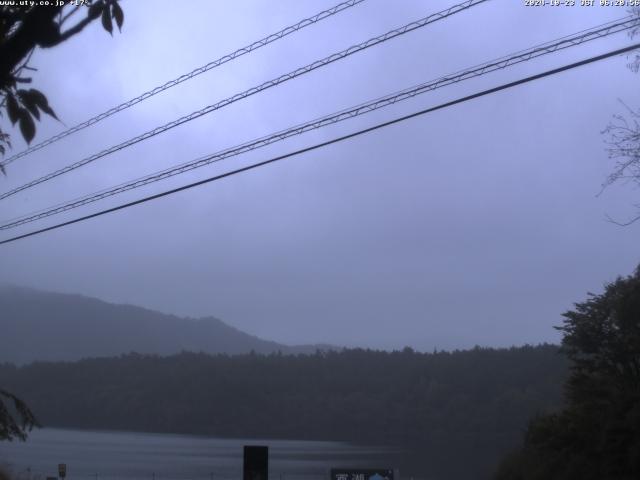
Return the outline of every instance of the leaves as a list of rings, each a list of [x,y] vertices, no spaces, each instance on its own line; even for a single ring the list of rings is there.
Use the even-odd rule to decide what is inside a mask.
[[[105,6],[105,7],[102,11],[101,21],[103,26],[105,30],[112,34],[113,30],[112,22],[111,17],[108,6]]]
[[[0,131],[0,142],[3,142],[9,146],[10,146],[9,142],[7,141],[3,138],[6,134],[5,134]],[[0,155],[3,156],[5,155],[6,151],[5,145],[0,144]],[[0,171],[5,177],[6,175],[6,171],[3,163],[0,162]]]
[[[97,2],[90,7],[89,17],[97,17],[100,13],[101,17],[101,22],[104,29],[111,34],[113,34],[113,24],[112,19],[114,20],[120,32],[124,21],[124,12],[116,0],[104,0],[106,1]]]
[[[35,89],[26,90],[20,90],[17,92],[20,96],[20,98],[24,105],[30,110],[28,102],[38,107],[40,110],[58,120],[59,120],[52,108],[49,106],[48,101],[45,95],[41,92]],[[40,118],[37,115],[36,118]]]
[[[53,110],[49,105],[46,96],[41,92],[35,89],[26,90],[22,89],[16,91],[14,96],[13,92],[8,92],[6,96],[7,100],[7,111],[10,119],[13,125],[18,124],[23,137],[27,143],[31,142],[35,135],[35,123],[33,119],[40,120],[40,110],[58,120],[58,118]],[[4,155],[4,147],[2,152]]]
[[[35,120],[39,120],[42,112],[58,120],[57,116],[43,93],[35,89],[18,89],[18,84],[31,84],[32,78],[17,76],[22,69],[35,70],[27,65],[29,58],[23,59],[24,63],[17,71],[7,76],[0,82],[0,98],[3,94],[7,98],[4,106],[12,125],[18,125],[25,140],[29,143],[33,140],[36,131]],[[87,0],[88,9],[87,18],[78,22],[67,30],[61,36],[60,27],[69,14],[61,20],[57,17],[40,27],[39,35],[44,38],[49,33],[55,37],[56,42],[35,41],[34,45],[52,46],[83,30],[85,26],[100,17],[103,28],[113,36],[114,21],[120,32],[124,22],[124,12],[117,0]],[[0,148],[0,156],[5,154],[5,145],[9,145],[8,139],[0,138]],[[22,19],[18,18],[10,20],[9,26]]]
[[[122,9],[118,3],[114,1],[112,5],[112,13],[118,27],[119,31],[121,31],[124,19],[124,14]]]
[[[9,146],[9,148],[11,148],[10,135],[6,133],[5,133],[0,130],[0,142],[1,142]]]
[[[29,144],[33,139],[35,135],[35,124],[29,112],[24,108],[21,112],[19,123],[19,127],[24,139]]]
[[[18,124],[23,137],[28,144],[32,141],[35,135],[35,124],[33,118],[40,119],[40,114],[39,110],[41,110],[57,119],[55,114],[48,104],[46,97],[40,91],[33,89],[28,90],[19,90],[14,93],[10,91],[6,93],[6,106],[8,115],[12,125]],[[3,137],[7,134],[3,134],[3,136],[0,140],[8,144],[8,139]],[[2,156],[6,151],[2,146]]]
[[[11,144],[9,140],[10,137],[9,134],[4,133],[0,128],[0,155],[3,156],[6,154],[6,149],[5,145],[10,148],[11,148]],[[0,163],[0,172],[5,176],[6,176],[6,172],[5,167],[3,163]]]
[[[39,120],[40,119],[40,115],[37,104],[35,102],[32,94],[28,91],[23,90],[19,90],[17,93],[19,98],[21,102],[34,117]]]
[[[20,108],[13,94],[9,92],[6,97],[7,101],[7,112],[10,120],[13,126],[18,121],[20,114]]]
[[[99,1],[91,4],[88,10],[88,17],[92,20],[94,20],[100,16],[105,6],[103,2]]]
[[[24,441],[27,436],[27,432],[33,428],[40,426],[34,415],[25,403],[20,399],[11,393],[4,390],[0,390],[0,440],[7,440],[11,441],[15,438]],[[17,415],[14,415],[3,401],[3,397],[9,402],[13,404],[13,409]]]

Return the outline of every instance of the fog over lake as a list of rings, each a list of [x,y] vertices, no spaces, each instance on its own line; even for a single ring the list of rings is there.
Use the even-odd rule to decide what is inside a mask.
[[[67,463],[67,479],[144,478],[159,480],[164,479],[196,479],[219,480],[238,479],[242,477],[242,454],[244,445],[269,445],[270,477],[276,480],[298,478],[309,480],[328,478],[328,470],[333,467],[389,467],[394,455],[390,450],[377,447],[354,446],[343,443],[283,440],[245,439],[225,439],[184,435],[125,432],[103,432],[56,429],[47,428],[32,432],[27,442],[0,443],[0,465],[8,466],[13,470],[16,480],[57,475],[57,463]]]

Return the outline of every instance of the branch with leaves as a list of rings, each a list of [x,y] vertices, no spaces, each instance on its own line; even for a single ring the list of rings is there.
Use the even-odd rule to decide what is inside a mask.
[[[35,427],[41,427],[34,415],[24,401],[20,399],[12,393],[0,389],[0,440],[6,440],[11,441],[15,439],[25,441],[28,433]]]
[[[56,119],[58,118],[49,105],[47,99],[43,93],[35,89],[28,90],[20,89],[13,92],[9,90],[6,94],[6,108],[9,119],[14,126],[17,122],[24,138],[28,143],[35,137],[35,124],[33,119],[40,120],[40,110]]]
[[[40,121],[40,112],[58,119],[43,92],[33,88],[27,89],[19,88],[20,85],[31,83],[32,79],[25,75],[25,71],[35,70],[28,65],[33,51],[37,48],[52,48],[83,31],[85,27],[99,18],[104,29],[112,35],[114,24],[121,30],[124,20],[124,13],[117,0],[87,0],[83,5],[74,6],[70,4],[57,6],[0,6],[0,116],[5,109],[12,126],[17,124],[23,137],[28,144],[32,141],[36,132],[36,121]],[[0,155],[4,156],[7,148],[11,148],[10,135],[0,129]],[[79,15],[82,11],[86,12],[82,19]],[[0,168],[4,171],[1,163]]]

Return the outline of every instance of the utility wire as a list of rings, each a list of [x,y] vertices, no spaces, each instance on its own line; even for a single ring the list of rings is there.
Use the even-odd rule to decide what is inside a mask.
[[[638,26],[639,20],[631,16],[601,25],[540,45],[445,76],[429,82],[420,84],[338,112],[229,148],[119,185],[32,213],[8,220],[0,225],[0,230],[7,230],[76,208],[198,168],[272,144],[303,133],[365,114],[449,85],[480,76],[549,54],[624,31]]]
[[[165,83],[93,117],[26,149],[6,159],[0,165],[5,166],[20,158],[24,157],[32,153],[99,122],[119,112],[129,108],[155,95],[206,72],[251,52],[334,15],[361,3],[366,0],[348,0],[287,27],[279,31],[232,52]]]
[[[27,189],[86,165],[98,159],[126,148],[185,123],[222,108],[240,100],[295,78],[364,50],[453,15],[489,0],[466,0],[466,1],[383,34],[314,62],[240,93],[187,115],[128,140],[120,144],[109,148],[15,188],[0,195],[1,200]]]
[[[77,223],[157,199],[212,182],[292,157],[349,139],[392,125],[439,110],[446,108],[517,86],[612,57],[640,48],[640,42],[633,45],[612,51],[580,61],[504,84],[463,97],[432,107],[425,109],[342,136],[257,163],[214,176],[186,185],[149,196],[68,221],[0,241],[0,245],[5,244]]]

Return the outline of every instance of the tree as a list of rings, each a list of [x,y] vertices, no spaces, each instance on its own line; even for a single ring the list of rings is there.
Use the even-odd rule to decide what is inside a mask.
[[[616,114],[603,133],[607,135],[606,141],[609,158],[615,160],[615,164],[612,173],[608,175],[603,185],[603,189],[620,181],[632,182],[640,186],[640,109],[635,110],[625,105],[626,114]],[[612,222],[622,225],[629,225],[640,219],[640,213],[623,222],[616,221],[609,218]],[[633,205],[640,212],[640,202]]]
[[[76,35],[97,18],[101,18],[102,27],[112,35],[114,21],[120,30],[124,20],[124,14],[117,0],[85,0],[77,5],[68,2],[57,5],[41,6],[4,5],[0,7],[0,115],[3,108],[13,126],[18,125],[24,139],[29,144],[36,134],[35,121],[40,120],[40,113],[45,113],[57,119],[53,109],[49,106],[47,97],[35,88],[19,88],[33,80],[24,73],[35,69],[28,65],[33,51],[37,48],[52,48]],[[9,134],[0,130],[0,154],[4,157],[7,147],[11,147]],[[79,19],[80,15],[84,11],[84,18]],[[0,164],[3,174],[5,168]]]
[[[505,460],[498,471],[497,479],[544,479],[619,480],[640,478],[640,265],[632,276],[618,279],[606,286],[603,295],[590,294],[586,301],[575,305],[575,309],[564,314],[564,324],[559,329],[563,334],[562,348],[572,363],[570,376],[565,386],[566,408],[557,414],[539,417],[531,421],[526,433],[523,448]]]
[[[32,412],[24,402],[14,395],[4,390],[0,390],[0,440],[6,440],[11,441],[15,439],[25,440],[28,432],[34,427],[38,427],[39,424]]]
[[[612,120],[602,133],[607,137],[605,141],[609,158],[615,161],[613,171],[607,177],[602,186],[602,190],[618,182],[631,182],[640,186],[640,109],[635,110],[624,104],[626,112],[614,115]],[[608,218],[614,223],[626,226],[640,220],[640,203],[633,204],[638,213],[627,221],[621,222]],[[627,67],[637,74],[640,69],[640,53],[636,52]],[[633,7],[629,12],[640,20],[640,7]],[[630,31],[630,38],[640,35],[640,26]]]
[[[575,305],[575,310],[564,314],[565,320],[563,326],[558,328],[564,333],[562,345],[564,350],[573,363],[573,371],[568,388],[570,403],[593,403],[595,399],[608,403],[625,398],[637,398],[640,393],[640,265],[632,276],[618,279],[606,287],[602,295],[591,294],[587,301]]]
[[[81,32],[85,27],[100,17],[103,28],[112,35],[114,21],[120,31],[124,20],[124,14],[117,0],[86,0],[76,6],[68,2],[43,6],[12,5],[0,5],[0,116],[4,109],[13,126],[17,123],[24,139],[29,143],[34,138],[36,131],[35,121],[40,119],[40,113],[44,113],[57,119],[55,112],[49,105],[47,98],[42,92],[33,88],[20,88],[21,85],[30,84],[32,79],[24,75],[26,71],[35,70],[28,64],[36,47],[50,48],[58,45]],[[10,392],[0,389],[0,440],[26,439],[27,434],[38,422],[26,403]],[[0,129],[0,155],[5,156],[7,147],[11,148],[10,135]],[[78,19],[83,10],[86,13],[82,19]],[[0,162],[0,170],[5,173],[4,167]]]

